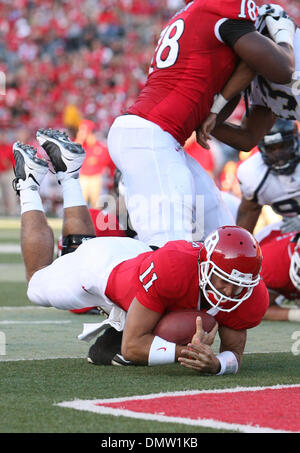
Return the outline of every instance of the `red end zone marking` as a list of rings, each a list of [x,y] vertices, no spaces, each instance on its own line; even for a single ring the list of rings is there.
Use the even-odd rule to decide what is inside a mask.
[[[300,432],[300,385],[296,386],[283,386],[227,389],[225,390],[180,392],[103,400],[78,401],[60,403],[61,406],[120,416],[139,418],[169,422],[236,430],[244,432]]]

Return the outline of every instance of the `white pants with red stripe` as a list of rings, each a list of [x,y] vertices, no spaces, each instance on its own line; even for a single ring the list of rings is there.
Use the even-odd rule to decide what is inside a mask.
[[[94,306],[100,306],[108,315],[115,305],[105,294],[108,278],[113,268],[122,262],[135,257],[142,253],[152,251],[148,246],[137,240],[129,238],[119,237],[97,237],[84,242],[78,247],[76,251],[62,256],[58,258],[50,265],[34,273],[29,283],[28,288],[27,295],[30,301],[38,305],[66,310],[79,309]]]

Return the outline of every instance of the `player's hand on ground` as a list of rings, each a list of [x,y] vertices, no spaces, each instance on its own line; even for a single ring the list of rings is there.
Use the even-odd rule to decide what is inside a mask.
[[[203,373],[218,374],[220,367],[220,363],[209,345],[201,343],[197,344],[191,343],[187,345],[187,349],[183,349],[181,352],[181,356],[178,358],[178,362],[182,365],[193,370]]]
[[[199,129],[197,131],[197,141],[202,147],[206,149],[210,149],[208,142],[212,138],[210,134],[211,132],[214,128],[216,124],[216,120],[217,116],[215,113],[210,113],[208,116],[201,125]]]

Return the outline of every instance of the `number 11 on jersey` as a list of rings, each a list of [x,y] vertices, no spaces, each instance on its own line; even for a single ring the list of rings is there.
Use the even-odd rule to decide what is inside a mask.
[[[144,273],[139,276],[139,279],[142,284],[143,282],[143,280],[152,272],[154,268],[154,264],[152,261],[150,265]],[[143,283],[143,287],[147,293],[149,289],[152,285],[155,280],[157,280],[157,276],[155,272],[153,272],[151,279],[144,285]]]

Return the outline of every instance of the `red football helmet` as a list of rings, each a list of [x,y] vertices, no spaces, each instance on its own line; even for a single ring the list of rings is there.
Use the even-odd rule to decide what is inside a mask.
[[[206,260],[199,262],[199,281],[200,287],[207,301],[215,308],[221,311],[229,312],[235,309],[244,301],[249,298],[254,288],[260,281],[260,274],[262,259],[262,255],[260,247],[256,240],[246,229],[236,226],[224,226],[219,228],[208,236],[204,242],[204,246],[206,251]],[[216,276],[224,281],[233,285],[233,291],[231,296],[227,296],[217,289],[212,280],[212,276]],[[230,307],[224,308],[223,303],[231,302]]]
[[[299,238],[296,245],[293,253],[291,259],[289,271],[289,275],[292,282],[295,287],[299,292],[300,290],[300,254],[299,256],[300,250],[300,238]]]

